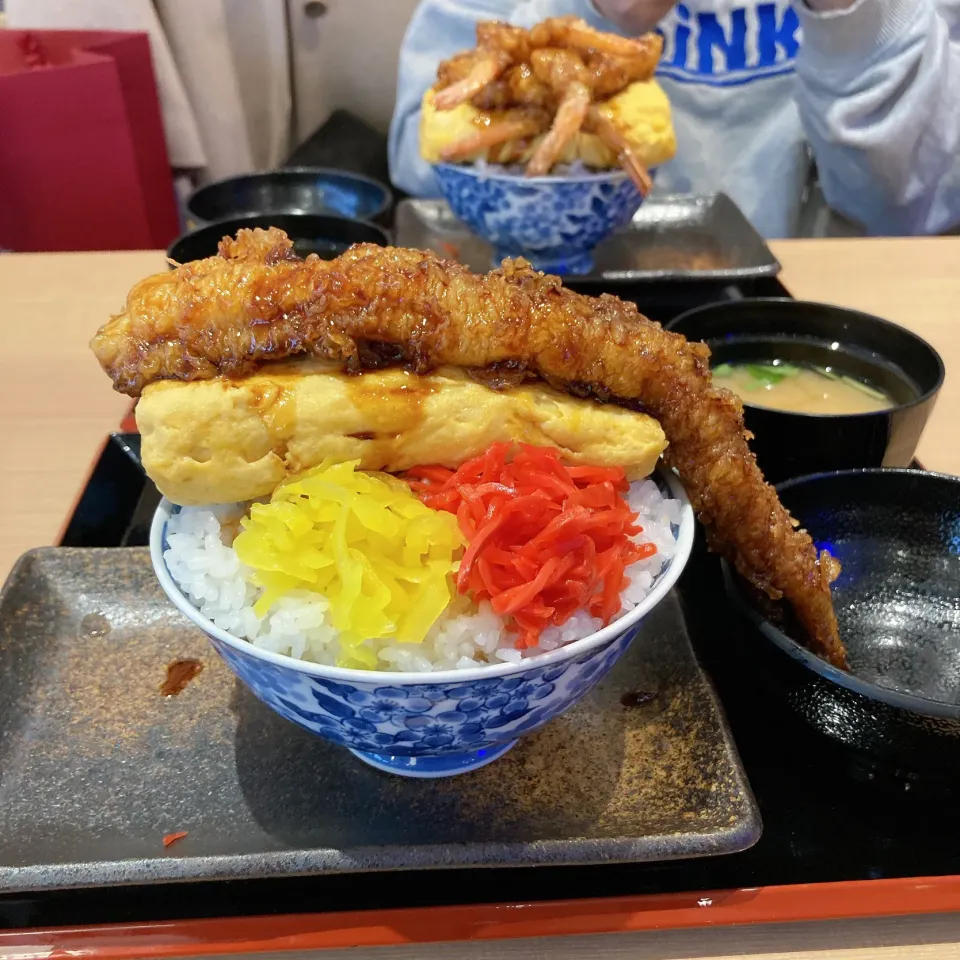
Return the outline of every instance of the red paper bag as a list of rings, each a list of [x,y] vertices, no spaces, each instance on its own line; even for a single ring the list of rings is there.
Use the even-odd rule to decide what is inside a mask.
[[[180,230],[147,34],[113,32],[0,30],[0,247],[20,251],[46,251],[166,248]]]

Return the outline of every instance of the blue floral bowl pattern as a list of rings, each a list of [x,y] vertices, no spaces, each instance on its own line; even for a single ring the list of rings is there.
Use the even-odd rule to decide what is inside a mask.
[[[178,508],[164,499],[154,515],[150,538],[151,558],[162,587],[177,608],[207,634],[215,649],[238,678],[264,703],[287,719],[354,752],[359,758],[381,770],[416,777],[446,776],[478,768],[504,754],[521,735],[532,732],[579,701],[611,668],[636,635],[642,618],[669,592],[687,561],[693,541],[694,520],[691,507],[673,474],[662,474],[661,481],[683,504],[677,551],[642,604],[596,634],[520,663],[432,673],[393,673],[328,667],[265,651],[222,630],[201,614],[176,586],[163,560],[167,520]]]
[[[524,256],[538,269],[557,274],[581,274],[589,272],[593,265],[592,250],[614,230],[628,223],[642,203],[641,195],[626,173],[616,170],[567,177],[553,176],[535,178],[503,173],[490,168],[437,164],[434,168],[440,189],[455,216],[494,246],[497,264],[505,257]]]

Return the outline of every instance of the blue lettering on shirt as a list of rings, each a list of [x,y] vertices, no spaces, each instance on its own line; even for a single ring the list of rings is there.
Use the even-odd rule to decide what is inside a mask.
[[[726,72],[746,69],[746,10],[741,8],[731,11],[731,34],[729,41],[715,13],[708,12],[701,13],[698,18],[699,23],[698,56],[700,72],[709,75],[714,74],[714,49],[719,50]]]
[[[800,45],[800,24],[793,6],[783,0],[773,0],[740,6],[715,1],[689,0],[678,4],[660,26],[659,31],[664,38],[665,48],[658,74],[680,82],[716,86],[736,86],[794,72],[796,58]],[[713,9],[697,9],[701,4]]]

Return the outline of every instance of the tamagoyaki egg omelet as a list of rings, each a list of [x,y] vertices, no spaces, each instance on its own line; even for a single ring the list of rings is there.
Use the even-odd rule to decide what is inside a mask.
[[[453,468],[487,450],[495,442],[512,441],[557,448],[568,463],[624,467],[631,481],[651,473],[668,442],[658,422],[649,416],[614,405],[570,396],[537,381],[497,391],[452,368],[421,376],[398,368],[348,375],[311,360],[273,363],[246,378],[155,382],[145,389],[136,410],[144,469],[164,495],[181,506],[236,502],[269,496],[282,480],[329,459],[342,462],[359,459],[361,469],[399,473],[416,465],[437,464]]]

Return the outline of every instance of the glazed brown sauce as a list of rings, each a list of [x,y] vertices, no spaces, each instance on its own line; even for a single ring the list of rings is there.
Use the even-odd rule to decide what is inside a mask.
[[[342,384],[364,428],[348,435],[352,438],[374,446],[365,448],[364,455],[379,460],[377,444],[382,444],[384,454],[390,453],[399,437],[418,426],[424,418],[424,400],[438,389],[430,377],[390,365],[370,370],[371,375],[347,372],[325,362],[299,358],[265,364],[253,375],[259,379],[249,387],[248,402],[259,415],[268,433],[270,447],[286,460],[290,470],[299,470],[286,447],[295,434],[297,418],[296,385],[305,374],[316,373],[338,379]],[[221,378],[224,385],[229,387],[231,378]]]
[[[165,697],[175,696],[182,692],[189,682],[199,675],[203,668],[203,664],[199,660],[193,659],[182,659],[171,662],[167,667],[167,676],[160,689],[161,695]]]
[[[367,451],[376,459],[380,459],[377,449],[377,444],[382,444],[386,455],[399,437],[417,427],[424,419],[424,401],[436,388],[428,378],[394,368],[375,377],[364,374],[342,375],[351,402],[359,414],[366,429],[350,436],[372,445]]]
[[[295,394],[287,390],[281,383],[271,380],[258,383],[251,392],[252,403],[259,412],[272,436],[280,441],[288,440],[293,435],[296,421]]]
[[[101,614],[97,613],[91,613],[84,616],[80,624],[80,635],[87,637],[101,637],[107,635],[112,629],[109,620]]]
[[[655,699],[656,694],[648,691],[632,691],[624,694],[620,699],[621,704],[625,707],[632,708],[643,706],[648,704]]]
[[[250,404],[259,414],[268,434],[270,447],[286,460],[288,453],[288,444],[295,434],[296,424],[296,395],[294,390],[286,388],[283,383],[283,373],[279,371],[280,375],[276,379],[264,377],[262,381],[255,384],[250,392]]]

